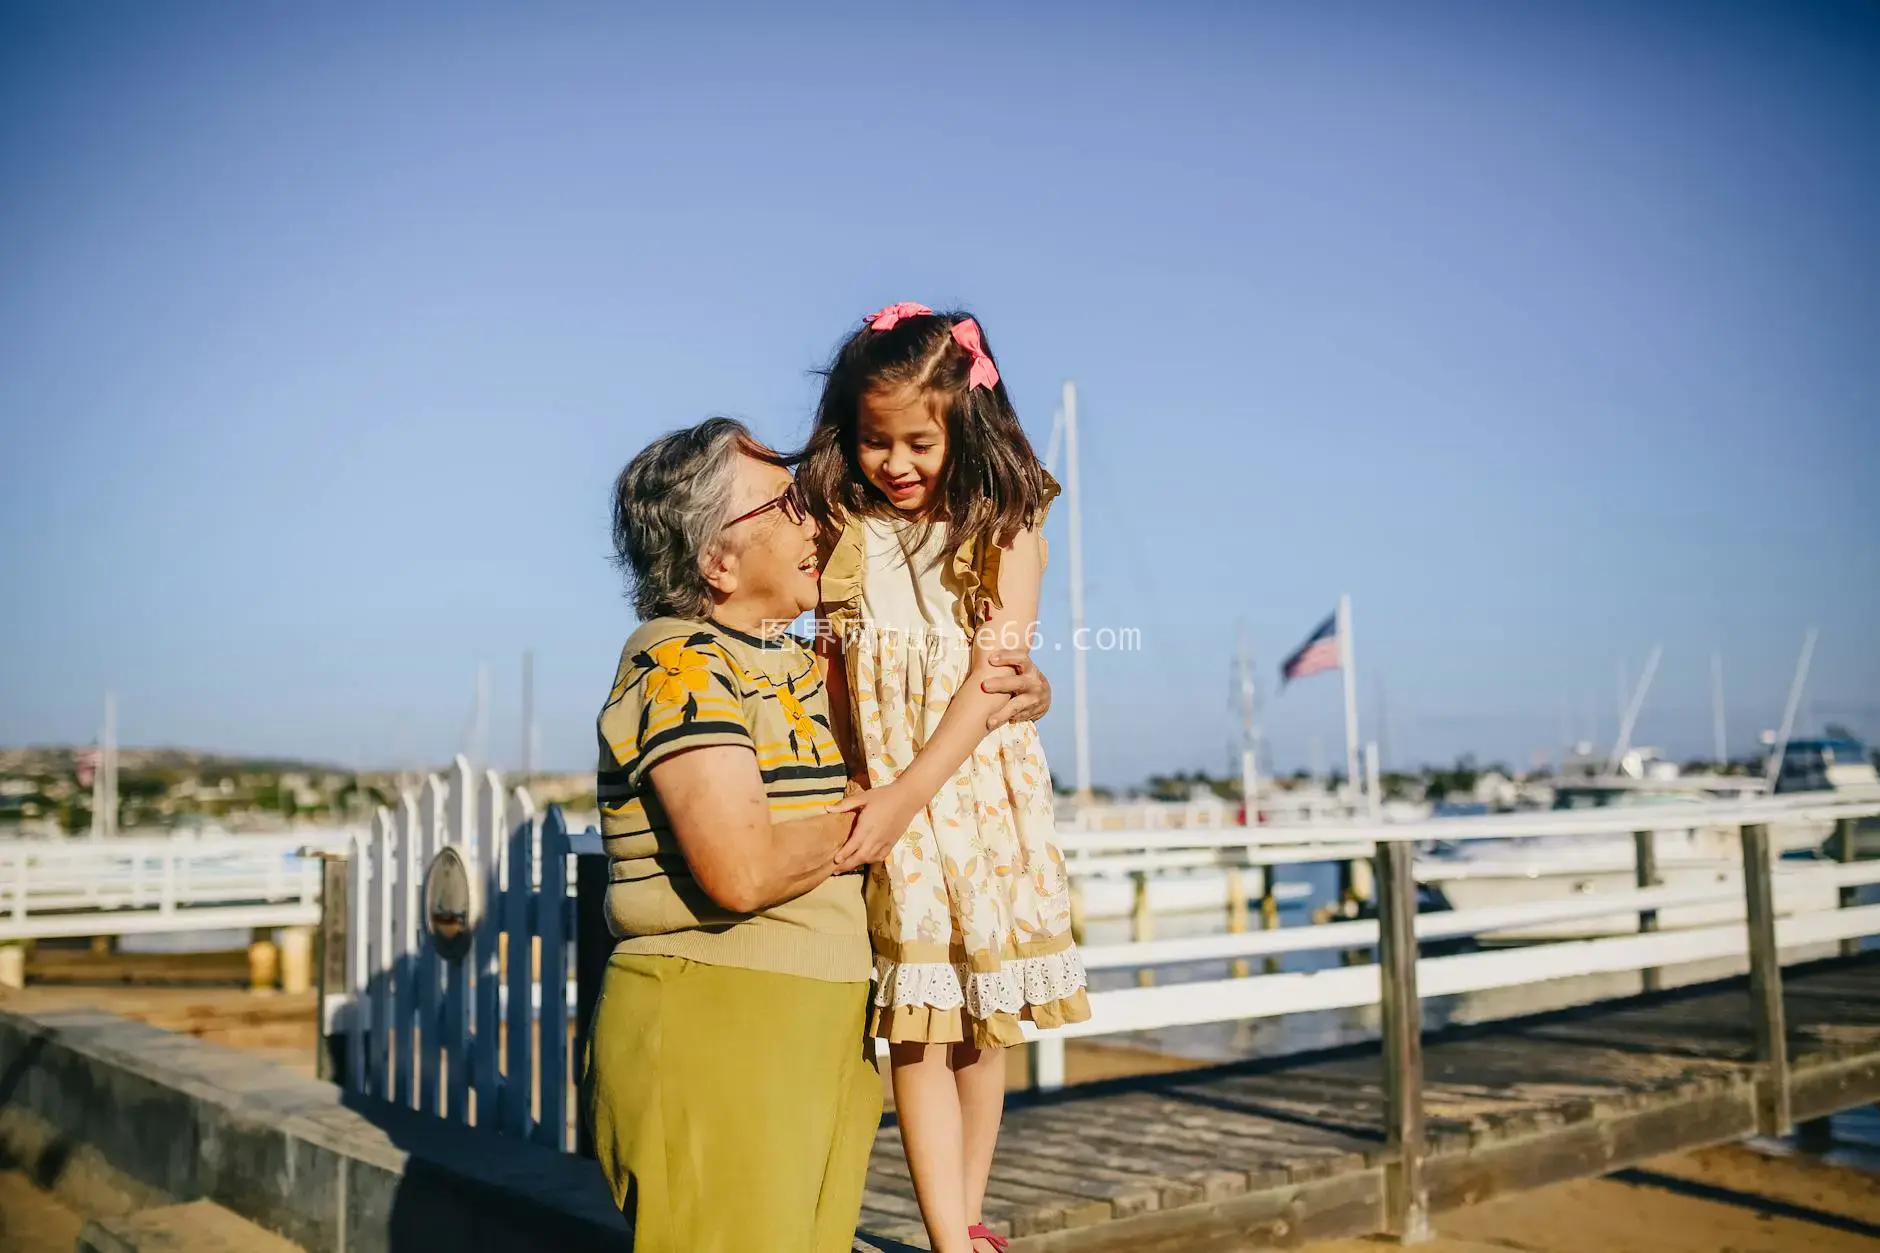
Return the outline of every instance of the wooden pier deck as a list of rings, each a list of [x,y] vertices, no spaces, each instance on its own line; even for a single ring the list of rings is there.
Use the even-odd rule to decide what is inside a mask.
[[[1224,1253],[1378,1231],[1388,1214],[1385,1068],[1376,1045],[1087,1086],[1014,1099],[1007,1113],[985,1218],[1014,1237],[1013,1253]],[[1772,1105],[1770,1069],[1757,1063],[1757,1014],[1747,978],[1495,1024],[1433,1033],[1424,1039],[1424,1107],[1428,1142],[1421,1173],[1432,1213],[1571,1178],[1594,1176],[1672,1151],[1747,1138],[1766,1125]],[[1880,1099],[1880,952],[1792,968],[1784,973],[1790,1109],[1797,1123]],[[927,1248],[892,1121],[877,1140],[858,1249]]]

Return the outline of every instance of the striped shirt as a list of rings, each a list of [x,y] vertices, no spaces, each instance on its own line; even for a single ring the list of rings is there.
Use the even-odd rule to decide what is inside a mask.
[[[846,791],[847,773],[830,730],[824,686],[813,654],[793,636],[766,640],[711,622],[667,618],[644,623],[627,641],[607,703],[600,714],[598,796],[611,872],[606,911],[620,951],[660,955],[835,981],[866,981],[872,968],[859,875],[832,878],[801,896],[755,914],[732,914],[709,899],[690,872],[648,775],[653,765],[687,749],[725,744],[753,751],[775,824],[825,813]]]

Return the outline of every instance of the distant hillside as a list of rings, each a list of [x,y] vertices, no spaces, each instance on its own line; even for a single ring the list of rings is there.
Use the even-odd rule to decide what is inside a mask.
[[[350,772],[332,764],[280,758],[247,756],[174,748],[120,748],[119,752],[120,771],[170,771],[197,774],[254,774]],[[78,754],[92,750],[87,746],[31,746],[20,748],[0,748],[0,774],[23,775],[52,775],[73,773]]]

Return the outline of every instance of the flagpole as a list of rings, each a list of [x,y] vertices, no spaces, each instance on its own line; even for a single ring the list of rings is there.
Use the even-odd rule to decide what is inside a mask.
[[[1246,628],[1244,621],[1239,628],[1238,672],[1242,731],[1241,767],[1244,826],[1256,826],[1259,789],[1257,766],[1257,732],[1254,721],[1254,678],[1249,654]]]
[[[1358,736],[1355,659],[1352,635],[1350,595],[1342,594],[1339,601],[1337,619],[1340,661],[1344,684],[1347,778],[1355,797],[1361,789],[1359,760],[1360,748]]]
[[[1080,803],[1091,801],[1090,758],[1084,623],[1084,598],[1078,434],[1075,384],[1066,380],[1062,392],[1062,410],[1066,473],[1065,492],[1068,516],[1070,604],[1072,622],[1073,664],[1075,795]]]

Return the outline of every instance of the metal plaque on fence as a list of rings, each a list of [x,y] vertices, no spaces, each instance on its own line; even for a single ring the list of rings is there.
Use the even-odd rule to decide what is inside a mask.
[[[478,920],[478,894],[465,860],[457,848],[447,846],[439,851],[426,870],[423,882],[423,919],[439,956],[450,961],[459,961],[469,954]]]

